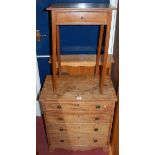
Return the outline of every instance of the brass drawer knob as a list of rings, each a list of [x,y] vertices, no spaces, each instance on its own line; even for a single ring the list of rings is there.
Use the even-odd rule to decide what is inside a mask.
[[[98,128],[94,128],[94,131],[98,131]]]
[[[63,131],[65,129],[61,128],[60,127],[59,131]]]
[[[64,142],[64,140],[60,140],[60,142]]]
[[[62,117],[59,117],[58,120],[63,120]]]
[[[102,107],[100,105],[96,105],[96,109],[100,109]]]
[[[56,107],[59,109],[63,108],[59,105]]]
[[[95,117],[95,120],[100,120],[100,118],[99,117]]]
[[[94,139],[95,144],[98,140],[96,139]]]

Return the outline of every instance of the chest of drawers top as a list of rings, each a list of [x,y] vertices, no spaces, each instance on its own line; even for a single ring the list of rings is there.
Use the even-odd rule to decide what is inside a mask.
[[[52,81],[52,77],[51,75],[47,75],[45,80],[44,85],[40,94],[39,99],[42,104],[45,104],[47,100],[48,101],[68,102],[76,102],[99,101],[113,101],[113,102],[117,101],[117,97],[111,80],[108,76],[106,79],[104,85],[104,92],[101,94],[99,91],[99,89],[98,78],[82,76],[83,77],[77,76],[71,76],[63,75],[57,78],[58,84],[57,82],[58,87],[56,92],[53,92]]]

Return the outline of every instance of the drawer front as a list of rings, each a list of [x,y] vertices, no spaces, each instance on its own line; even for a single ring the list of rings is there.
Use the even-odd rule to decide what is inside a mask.
[[[87,102],[89,103],[83,102],[66,103],[53,103],[49,101],[44,105],[45,111],[54,111],[58,113],[73,113],[77,112],[82,113],[97,113],[101,112],[108,113],[113,113],[114,107],[115,104],[111,102]]]
[[[107,144],[108,138],[109,137],[104,137],[101,135],[96,135],[86,134],[88,135],[80,134],[71,135],[61,134],[50,134],[52,135],[48,136],[49,137],[48,142],[49,140],[49,144],[51,144],[56,145],[60,147],[65,146],[69,146],[71,148],[73,146],[93,146],[97,147],[98,146],[102,147],[103,145]]]
[[[108,136],[110,125],[110,123],[98,124],[89,123],[88,125],[88,123],[74,124],[66,124],[68,123],[64,124],[63,123],[59,124],[46,124],[46,130],[48,134],[54,133],[53,134],[57,133],[61,134],[66,133],[67,135],[72,134],[78,133],[79,134],[102,134],[104,136]]]
[[[103,113],[95,114],[79,114],[81,113],[77,114],[78,113],[74,114],[69,114],[65,113],[65,114],[60,113],[60,114],[53,112],[45,112],[44,115],[46,115],[46,121],[48,124],[55,123],[53,124],[58,123],[110,123],[112,119],[112,115],[108,114],[101,114]]]
[[[95,146],[93,145],[94,146],[86,145],[66,145],[62,144],[64,145],[49,144],[48,147],[49,145],[49,151],[52,152],[56,149],[61,148],[67,150],[79,151],[77,150],[83,151],[90,150],[98,148],[103,148],[104,151],[108,152],[109,148],[109,146],[108,145],[104,145],[100,146],[100,145]]]
[[[84,24],[90,24],[94,25],[99,24],[107,24],[107,13],[101,12],[58,12],[57,15],[56,24],[60,25],[64,25],[71,24],[69,25],[76,24],[81,24],[79,25]]]

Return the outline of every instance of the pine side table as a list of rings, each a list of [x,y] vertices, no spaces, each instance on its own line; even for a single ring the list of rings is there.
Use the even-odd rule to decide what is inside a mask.
[[[53,87],[53,91],[55,92],[57,87],[56,85],[57,73],[56,75],[57,65],[58,63],[59,73],[61,68],[60,51],[60,42],[59,29],[59,25],[100,25],[99,39],[96,60],[96,74],[98,73],[99,67],[99,62],[101,57],[102,41],[103,39],[104,25],[106,25],[106,35],[104,51],[104,60],[102,64],[102,73],[100,78],[99,76],[99,89],[102,94],[103,92],[103,86],[106,74],[106,68],[108,52],[110,34],[112,10],[116,9],[109,4],[95,3],[63,3],[65,4],[60,3],[58,4],[52,4],[46,9],[51,12],[52,30],[52,67]]]

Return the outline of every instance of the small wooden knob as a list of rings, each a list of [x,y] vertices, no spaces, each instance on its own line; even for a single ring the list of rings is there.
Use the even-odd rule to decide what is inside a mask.
[[[60,140],[60,142],[64,142],[64,140]]]
[[[81,19],[84,19],[83,15],[82,17],[81,15]]]

